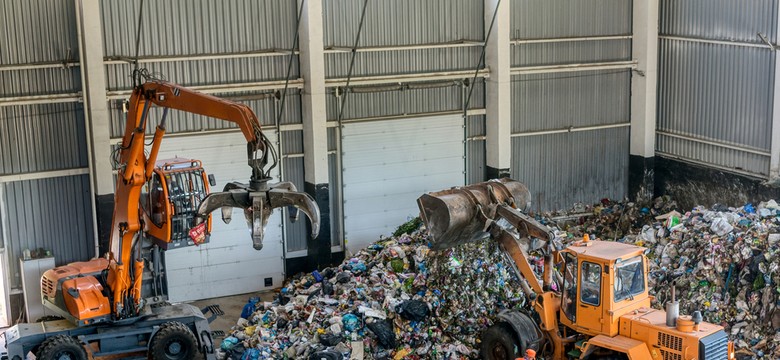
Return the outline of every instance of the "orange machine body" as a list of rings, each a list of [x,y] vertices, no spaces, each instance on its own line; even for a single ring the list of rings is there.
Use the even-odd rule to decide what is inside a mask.
[[[255,250],[262,248],[262,225],[274,208],[292,206],[302,210],[312,222],[312,236],[316,237],[319,230],[319,209],[311,196],[297,191],[291,182],[271,184],[267,165],[277,166],[278,158],[273,146],[261,130],[260,122],[248,105],[200,93],[162,80],[149,79],[145,83],[135,86],[130,98],[124,136],[112,155],[117,171],[113,213],[108,250],[104,258],[63,266],[47,272],[42,279],[43,301],[46,306],[80,326],[106,321],[111,322],[138,319],[147,308],[148,302],[160,303],[167,299],[167,286],[164,282],[164,256],[159,252],[173,246],[190,245],[190,228],[197,242],[206,241],[211,229],[211,211],[218,208],[237,207],[247,210],[257,208],[265,211],[247,212],[253,216],[252,239]],[[232,182],[230,190],[210,195],[209,180],[199,160],[179,158],[156,161],[166,131],[165,124],[169,108],[232,122],[238,126],[247,141],[247,163],[251,169],[250,186]],[[150,109],[155,106],[163,108],[162,115],[150,144],[145,143],[150,120]],[[142,294],[143,289],[150,289],[151,294]],[[144,280],[149,280],[150,286],[145,288]],[[144,279],[145,274],[150,274],[152,278]]]

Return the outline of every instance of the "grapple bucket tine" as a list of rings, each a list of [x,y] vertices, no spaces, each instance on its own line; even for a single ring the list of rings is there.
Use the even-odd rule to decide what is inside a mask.
[[[319,208],[313,198],[309,194],[290,191],[280,188],[275,188],[268,191],[271,207],[275,208],[279,207],[290,206],[302,211],[310,220],[312,228],[312,238],[317,238],[320,227],[320,213]]]
[[[505,204],[517,207],[521,210],[525,210],[530,203],[530,191],[521,183],[510,179],[504,178],[461,187],[454,188],[422,195],[417,201],[422,220],[425,224],[432,239],[431,245],[432,249],[444,249],[478,239],[486,235],[487,226],[496,218],[496,209],[499,204]]]
[[[273,209],[288,206],[295,210],[290,213],[297,218],[297,210],[304,212],[310,220],[312,225],[312,237],[317,238],[320,227],[320,215],[319,208],[313,198],[307,194],[298,192],[293,184],[288,182],[269,184],[258,189],[234,182],[227,184],[222,192],[217,192],[207,195],[199,205],[198,210],[197,222],[201,222],[207,218],[210,213],[218,208],[222,208],[223,220],[227,223],[231,218],[232,208],[242,208],[252,235],[253,247],[259,251],[262,247],[263,233]]]

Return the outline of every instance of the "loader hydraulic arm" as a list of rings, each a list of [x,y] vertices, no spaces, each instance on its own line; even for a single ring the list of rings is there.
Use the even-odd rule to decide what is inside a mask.
[[[312,224],[312,236],[316,237],[319,230],[319,209],[311,196],[297,192],[294,185],[288,182],[269,184],[271,177],[267,168],[270,155],[275,167],[277,159],[273,147],[262,132],[257,117],[248,106],[187,89],[175,84],[157,80],[152,80],[135,87],[131,95],[126,126],[117,161],[118,173],[115,195],[115,204],[108,257],[109,261],[108,283],[112,294],[112,312],[115,318],[121,319],[137,315],[142,305],[141,292],[141,279],[144,267],[140,254],[143,227],[139,200],[142,187],[151,179],[164,134],[168,109],[174,109],[224,120],[237,124],[247,141],[247,155],[251,173],[249,185],[235,182],[227,184],[224,192],[210,194],[201,202],[197,212],[199,222],[206,218],[211,211],[223,207],[223,220],[229,221],[229,214],[233,207],[242,208],[251,224],[253,245],[258,250],[262,248],[263,229],[274,208],[288,206],[301,209],[309,218]],[[145,136],[150,109],[154,105],[164,108],[163,113],[154,135],[150,152],[145,153]]]

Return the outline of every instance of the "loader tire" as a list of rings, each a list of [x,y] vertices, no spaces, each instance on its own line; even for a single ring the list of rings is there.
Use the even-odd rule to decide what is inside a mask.
[[[516,343],[515,339],[514,332],[509,326],[500,323],[492,326],[485,331],[481,337],[481,358],[488,360],[513,360],[520,357],[520,345]]]
[[[81,343],[72,337],[65,335],[58,335],[46,339],[40,346],[36,353],[36,359],[43,360],[87,360],[87,355],[86,351]]]
[[[152,339],[149,348],[149,358],[155,360],[182,360],[199,358],[200,354],[195,336],[192,332],[189,327],[179,322],[169,322],[161,325],[159,329]]]

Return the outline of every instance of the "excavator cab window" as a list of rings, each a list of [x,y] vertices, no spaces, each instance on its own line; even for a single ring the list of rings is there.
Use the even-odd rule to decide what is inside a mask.
[[[585,261],[582,263],[581,276],[582,276],[581,283],[581,301],[585,304],[596,306],[600,306],[601,274],[601,266],[597,264]]]
[[[578,263],[576,255],[569,253],[563,253],[564,264],[563,271],[564,269],[563,284],[562,301],[564,313],[568,319],[575,323],[576,319],[576,304]]]

